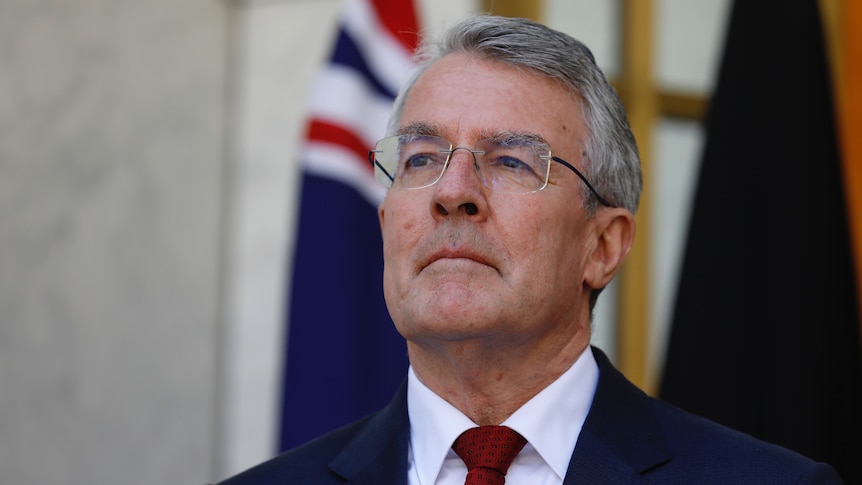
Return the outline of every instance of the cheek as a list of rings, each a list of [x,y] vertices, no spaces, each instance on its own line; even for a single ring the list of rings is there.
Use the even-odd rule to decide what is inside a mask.
[[[578,276],[582,269],[586,251],[584,235],[584,221],[567,213],[557,213],[555,217],[535,218],[536,223],[531,225],[533,237],[531,251],[535,268],[543,268],[551,284],[559,284],[560,280],[570,281]]]
[[[405,234],[409,234],[413,233],[414,229],[416,226],[416,221],[408,217],[404,217],[399,223],[400,231]]]
[[[419,239],[419,225],[414,211],[402,206],[386,210],[385,224],[382,231],[385,262],[387,267],[397,267],[407,261],[411,253],[411,249],[416,245]]]
[[[510,263],[509,267],[513,271],[512,276],[516,278],[524,278],[531,274],[534,279],[537,272],[545,273],[555,264],[554,260],[560,249],[559,229],[553,227],[554,221],[544,217],[542,211],[522,205],[516,213],[504,214],[502,210],[497,211],[497,230],[499,234],[498,240],[504,247],[505,254]]]

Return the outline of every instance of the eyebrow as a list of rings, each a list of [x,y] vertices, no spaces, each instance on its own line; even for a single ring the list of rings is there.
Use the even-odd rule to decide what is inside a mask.
[[[424,121],[417,121],[400,128],[397,130],[396,135],[432,136],[438,136],[442,137],[442,129],[436,124]]]
[[[484,136],[481,138],[494,140],[494,142],[502,146],[523,145],[541,145],[550,146],[546,139],[539,134],[528,132],[523,132],[501,131],[488,136]]]
[[[496,132],[480,131],[478,139],[490,139],[501,145],[510,145],[539,144],[550,146],[547,140],[539,134],[525,131],[510,131],[505,130]],[[431,136],[438,136],[444,138],[443,133],[444,130],[438,124],[426,121],[418,121],[409,124],[397,130],[396,135]]]

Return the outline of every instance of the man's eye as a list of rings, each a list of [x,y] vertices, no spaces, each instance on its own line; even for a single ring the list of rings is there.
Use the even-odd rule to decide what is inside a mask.
[[[509,156],[500,156],[493,160],[492,165],[496,166],[500,168],[504,168],[513,171],[528,171],[532,172],[533,171],[529,164],[525,163],[519,159],[515,157]]]
[[[429,153],[420,153],[409,156],[404,163],[406,170],[424,168],[435,164],[436,162],[434,155]]]

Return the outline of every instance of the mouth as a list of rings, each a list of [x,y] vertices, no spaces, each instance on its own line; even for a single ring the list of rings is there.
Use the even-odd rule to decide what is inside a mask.
[[[430,257],[426,259],[420,268],[420,272],[435,263],[441,261],[450,261],[459,260],[476,263],[493,268],[498,271],[493,262],[481,254],[465,248],[459,249],[443,249],[432,253]]]

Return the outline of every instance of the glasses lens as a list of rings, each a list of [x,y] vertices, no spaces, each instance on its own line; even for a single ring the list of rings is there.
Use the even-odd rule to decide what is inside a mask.
[[[377,180],[387,187],[393,186],[407,189],[424,187],[432,184],[437,181],[444,170],[448,156],[452,148],[449,142],[439,137],[412,135],[401,135],[386,138],[378,142],[375,151],[375,173]]]
[[[487,139],[478,143],[477,150],[484,153],[477,157],[480,175],[485,185],[495,190],[520,193],[537,191],[542,189],[547,181],[549,170],[549,160],[550,150],[544,145],[531,140],[505,140]]]

